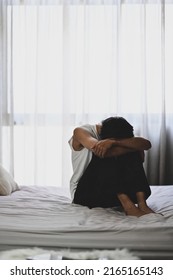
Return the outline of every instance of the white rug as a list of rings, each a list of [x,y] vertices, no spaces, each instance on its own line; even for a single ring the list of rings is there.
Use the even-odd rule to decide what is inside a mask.
[[[93,250],[87,251],[73,252],[69,250],[50,251],[41,249],[34,247],[36,248],[17,249],[5,251],[0,252],[0,260],[22,260],[26,259],[43,260],[56,260],[66,259],[85,260],[100,259],[119,260],[135,260],[140,259],[126,249],[104,250]]]

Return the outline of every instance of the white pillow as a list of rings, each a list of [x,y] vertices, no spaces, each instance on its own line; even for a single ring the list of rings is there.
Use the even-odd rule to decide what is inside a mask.
[[[16,182],[14,180],[12,176],[0,165],[0,195],[8,195],[15,191],[20,189]]]

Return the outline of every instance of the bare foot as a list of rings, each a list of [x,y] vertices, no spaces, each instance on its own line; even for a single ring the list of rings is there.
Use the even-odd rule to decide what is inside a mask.
[[[125,211],[126,215],[130,216],[134,216],[139,217],[145,215],[146,213],[140,209],[136,207],[128,207],[130,208],[126,208]]]
[[[126,215],[130,216],[134,216],[139,217],[144,215],[147,214],[147,213],[143,211],[139,206],[139,204],[137,208],[136,206],[126,194],[122,193],[118,193],[117,195],[126,214]],[[140,206],[147,206],[145,202],[144,201],[143,197],[143,193],[139,192],[138,195],[138,201],[140,198]],[[141,197],[142,195],[142,199]]]
[[[139,204],[138,206],[140,210],[144,212],[146,214],[155,213],[151,208],[146,205],[141,205]]]

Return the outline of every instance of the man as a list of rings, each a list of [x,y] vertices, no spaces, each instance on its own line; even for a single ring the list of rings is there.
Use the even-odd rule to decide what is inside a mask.
[[[69,142],[72,150],[72,155],[73,175],[70,182],[71,193],[74,204],[75,203],[91,207],[107,207],[122,206],[126,214],[139,217],[146,214],[153,213],[153,210],[147,206],[146,200],[151,193],[143,167],[144,151],[150,149],[151,145],[150,141],[141,137],[134,137],[133,128],[123,117],[111,117],[101,122],[101,124],[93,125],[85,125],[74,130],[73,135]]]

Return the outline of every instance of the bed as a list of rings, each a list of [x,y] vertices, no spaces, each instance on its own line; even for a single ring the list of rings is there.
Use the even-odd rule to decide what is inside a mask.
[[[125,248],[134,253],[141,259],[173,259],[173,186],[151,186],[152,194],[148,200],[149,206],[158,214],[150,214],[139,217],[126,216],[120,209],[112,208],[103,209],[99,208],[88,209],[87,207],[71,204],[69,193],[61,188],[49,187],[21,186],[20,190],[13,192],[9,195],[4,196],[0,196],[0,250],[5,250],[17,248],[33,247],[36,246],[40,248],[54,249],[61,248],[68,248],[72,250],[105,249],[109,250],[117,248]]]

